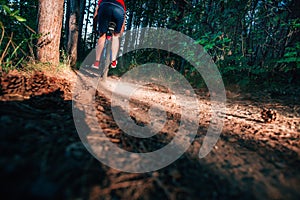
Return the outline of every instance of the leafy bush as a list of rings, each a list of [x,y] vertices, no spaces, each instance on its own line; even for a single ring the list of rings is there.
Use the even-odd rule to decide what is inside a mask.
[[[10,69],[14,69],[19,67],[22,65],[23,61],[30,58],[34,59],[33,41],[39,37],[34,30],[30,28],[26,23],[25,25],[26,19],[19,15],[20,10],[14,10],[6,5],[0,5],[0,14],[1,18],[0,25],[0,36],[1,34],[0,43],[0,65],[1,69],[6,71]],[[28,37],[26,37],[26,31],[29,32]]]

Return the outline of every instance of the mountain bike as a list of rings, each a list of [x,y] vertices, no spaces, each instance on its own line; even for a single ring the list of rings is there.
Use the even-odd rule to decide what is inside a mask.
[[[103,53],[105,57],[105,63],[101,76],[104,81],[106,80],[108,74],[110,63],[111,65],[112,57],[112,36],[113,36],[116,25],[116,23],[114,22],[110,22],[109,25],[106,35],[106,39],[103,51]]]

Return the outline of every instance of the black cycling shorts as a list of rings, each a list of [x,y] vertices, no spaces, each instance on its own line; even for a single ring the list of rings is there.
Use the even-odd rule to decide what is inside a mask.
[[[98,30],[100,34],[105,33],[107,32],[109,23],[110,22],[112,21],[116,23],[115,33],[120,33],[124,21],[125,13],[124,8],[120,5],[118,3],[106,2],[102,2],[99,7],[98,12]]]

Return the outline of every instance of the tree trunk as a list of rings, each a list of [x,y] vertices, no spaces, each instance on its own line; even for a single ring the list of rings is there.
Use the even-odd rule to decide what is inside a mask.
[[[70,57],[70,62],[71,66],[74,66],[76,64],[77,58],[78,40],[78,27],[77,22],[76,13],[72,13],[70,16],[69,25],[69,31],[68,46],[67,48],[68,54]]]
[[[78,42],[77,47],[78,45],[77,51],[78,55],[83,55],[84,53],[83,45],[84,46],[82,43],[83,39],[82,41],[82,33],[84,18],[85,11],[86,5],[86,0],[81,0],[80,3],[79,11],[78,22]]]
[[[69,31],[69,24],[71,12],[70,9],[70,0],[66,0],[65,17],[65,23],[64,25],[65,29],[64,32],[65,30],[65,35],[64,46],[66,50],[68,45]]]
[[[73,67],[76,63],[78,55],[78,45],[80,41],[79,37],[81,37],[81,30],[83,22],[83,18],[85,3],[86,1],[75,0],[71,0],[71,13],[69,23],[69,30],[68,45],[67,50],[70,57],[70,63]]]
[[[59,50],[61,34],[63,11],[64,0],[51,0],[53,1],[45,0],[39,0],[38,22],[38,33],[42,35],[38,40],[37,47],[38,45],[37,52],[37,57],[40,62],[48,62],[58,66],[59,62],[60,56]]]

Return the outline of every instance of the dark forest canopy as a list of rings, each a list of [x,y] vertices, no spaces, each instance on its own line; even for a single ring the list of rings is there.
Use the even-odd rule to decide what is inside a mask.
[[[176,30],[191,37],[205,48],[211,56],[224,76],[231,77],[232,81],[238,81],[246,83],[252,80],[260,80],[280,78],[287,82],[294,82],[299,75],[300,63],[300,10],[300,3],[296,0],[225,0],[221,1],[203,0],[164,0],[160,1],[126,0],[127,10],[126,30],[142,27],[162,27]],[[39,7],[44,0],[1,0],[0,18],[1,20],[0,61],[2,69],[16,68],[25,68],[28,62],[33,63],[38,59],[37,55],[40,38],[50,33],[38,33],[41,18],[48,16],[39,16]],[[54,37],[60,38],[60,61],[73,65],[79,62],[95,47],[96,37],[92,32],[92,23],[94,10],[97,0],[65,0],[58,9],[63,9],[62,24],[61,32]],[[172,60],[173,66],[187,76],[195,75],[194,69],[182,59],[168,53],[160,51],[150,55],[147,51],[140,51],[131,56],[124,58],[124,69],[150,60],[167,64]],[[133,41],[126,41],[124,45],[132,45]],[[53,2],[61,2],[64,0],[53,0]]]

